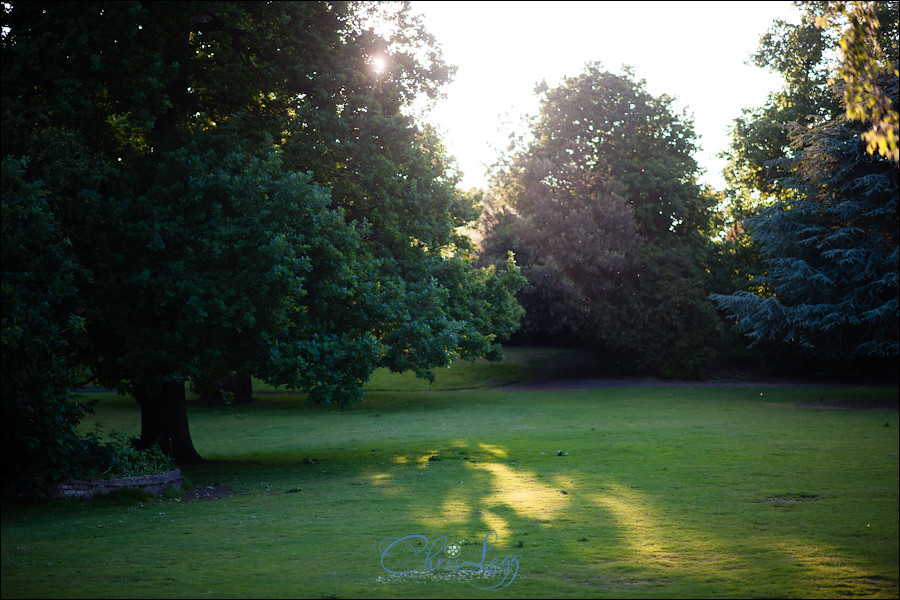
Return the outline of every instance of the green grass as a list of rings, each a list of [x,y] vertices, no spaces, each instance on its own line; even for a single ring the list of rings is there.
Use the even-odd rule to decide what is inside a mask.
[[[4,503],[2,517],[2,597],[11,597],[655,597],[898,597],[898,411],[795,406],[807,402],[870,402],[897,398],[897,389],[832,387],[747,387],[644,387],[546,391],[483,389],[437,393],[370,391],[366,402],[346,411],[308,405],[298,396],[270,394],[247,406],[189,407],[195,445],[211,462],[184,470],[195,486],[229,486],[234,494],[214,500],[154,499],[125,504],[71,501],[28,505]],[[486,592],[452,577],[444,562],[439,570],[393,578],[381,567],[380,541],[420,533],[433,545],[442,536],[461,545],[462,560],[480,561],[484,537],[493,530],[498,536],[486,559],[518,556],[519,573],[507,587]],[[136,435],[139,424],[133,400],[105,394],[97,409],[106,428]],[[389,559],[409,569],[422,565],[427,548],[414,563],[410,555]]]

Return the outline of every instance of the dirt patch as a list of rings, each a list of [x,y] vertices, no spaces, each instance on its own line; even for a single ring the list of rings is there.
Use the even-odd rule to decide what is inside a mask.
[[[815,402],[802,403],[782,404],[782,406],[786,406],[810,408],[831,408],[846,409],[869,410],[873,409],[894,410],[898,410],[900,406],[897,399],[892,400],[886,400],[882,402],[857,402],[849,401],[827,402],[822,400]]]
[[[767,497],[759,500],[754,501],[754,503],[769,503],[784,504],[797,503],[812,502],[820,499],[815,495],[790,493],[792,494],[785,494]]]
[[[233,488],[225,486],[209,486],[205,487],[185,491],[181,499],[190,500],[194,500],[198,499],[207,500],[213,500],[218,499],[232,495],[233,491]]]

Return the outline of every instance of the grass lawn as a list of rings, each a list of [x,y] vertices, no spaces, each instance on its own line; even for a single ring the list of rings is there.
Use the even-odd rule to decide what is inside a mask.
[[[615,387],[548,391],[488,387],[534,373],[538,365],[553,354],[517,354],[497,373],[476,362],[438,375],[439,392],[415,390],[418,382],[376,380],[365,402],[346,411],[307,405],[302,396],[272,393],[244,406],[189,407],[196,448],[210,463],[184,469],[193,488],[231,488],[230,494],[211,498],[5,504],[2,511],[2,597],[898,597],[898,410],[833,408],[830,403],[897,401],[898,389],[852,387],[725,386]],[[131,436],[139,431],[136,403],[113,394],[102,395],[97,417],[106,428]],[[458,565],[494,562],[503,572],[497,579]],[[452,385],[440,383],[443,375],[473,369]],[[444,544],[460,545],[459,563],[448,557]],[[383,552],[392,540],[417,535]]]

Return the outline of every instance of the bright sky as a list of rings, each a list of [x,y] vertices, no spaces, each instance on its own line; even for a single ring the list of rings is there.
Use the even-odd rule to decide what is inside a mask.
[[[646,80],[648,91],[656,97],[664,93],[676,98],[678,108],[692,113],[702,152],[696,159],[706,171],[702,181],[722,190],[724,161],[715,156],[729,146],[728,129],[744,108],[761,106],[769,93],[781,87],[780,78],[746,63],[775,18],[799,23],[799,11],[788,1],[720,2],[466,2],[412,1],[413,10],[423,14],[427,28],[442,46],[446,62],[459,66],[455,81],[446,88],[447,98],[439,103],[428,119],[441,130],[449,152],[455,156],[464,175],[462,188],[486,187],[484,172],[506,145],[509,131],[521,130],[520,117],[539,110],[533,87],[543,79],[553,88],[566,76],[578,76],[588,61],[600,61],[609,72],[622,73],[622,64],[634,67],[636,78]]]

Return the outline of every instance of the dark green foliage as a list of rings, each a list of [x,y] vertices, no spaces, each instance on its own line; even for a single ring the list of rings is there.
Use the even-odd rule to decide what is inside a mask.
[[[734,121],[732,145],[726,155],[729,160],[726,176],[732,195],[731,209],[737,222],[753,213],[757,202],[778,195],[778,187],[774,182],[785,175],[776,161],[789,155],[791,148],[790,124],[797,123],[807,126],[819,119],[834,119],[846,110],[839,97],[831,91],[830,77],[834,75],[829,69],[839,46],[840,31],[836,25],[820,27],[821,19],[829,10],[828,3],[818,2],[801,3],[802,17],[800,24],[791,24],[778,20],[761,38],[758,50],[751,58],[755,65],[781,75],[784,79],[784,88],[772,94],[763,106],[746,110]],[[876,33],[877,42],[884,52],[889,63],[898,61],[898,2],[873,2],[881,27]]]
[[[831,87],[829,63],[838,47],[839,26],[819,19],[826,11],[825,3],[805,3],[803,22],[796,26],[778,22],[762,40],[755,61],[785,76],[784,89],[770,98],[770,102],[736,122],[730,160],[730,215],[733,221],[722,252],[715,300],[753,346],[770,357],[808,361],[897,356],[897,169],[887,161],[867,157],[859,139],[865,124],[845,118],[843,90]],[[888,61],[896,64],[898,53],[898,15],[896,2],[875,2],[872,7],[882,27],[870,32]],[[897,72],[883,74],[882,88],[897,107]]]
[[[719,337],[718,325],[712,305],[704,298],[707,282],[701,273],[705,253],[684,248],[665,248],[643,247],[640,266],[622,285],[613,298],[612,308],[597,318],[607,328],[600,331],[613,339],[614,356],[621,371],[656,371],[665,378],[698,379],[705,377],[714,357],[713,348]]]
[[[284,337],[304,295],[306,278],[318,253],[335,251],[333,239],[354,233],[338,214],[328,210],[328,191],[309,185],[306,175],[284,173],[277,155],[242,149],[238,137],[220,129],[214,133],[197,135],[188,146],[153,157],[140,196],[119,198],[117,226],[105,234],[111,245],[124,249],[144,248],[137,256],[122,251],[105,258],[107,267],[95,276],[98,321],[119,324],[115,329],[98,324],[91,330],[103,361],[97,372],[107,380],[119,379],[139,385],[129,374],[142,372],[153,378],[176,373],[183,379],[218,373],[223,379],[230,369],[252,370],[271,345]]]
[[[83,318],[70,313],[78,291],[72,286],[78,267],[73,261],[70,242],[62,237],[48,201],[49,194],[41,183],[30,183],[23,179],[27,162],[5,157],[2,164],[2,267],[2,387],[0,393],[2,410],[3,484],[26,485],[34,492],[41,493],[47,484],[66,476],[93,478],[140,475],[171,470],[173,463],[158,450],[137,451],[118,439],[104,443],[94,435],[84,436],[78,434],[75,427],[92,406],[69,394],[68,389],[76,379],[70,358],[83,337]]]
[[[102,383],[131,392],[142,406],[142,448],[156,444],[181,463],[198,460],[188,428],[183,384],[189,379],[205,389],[237,373],[308,389],[314,402],[346,404],[359,399],[368,377],[377,366],[424,375],[456,358],[499,357],[499,341],[514,329],[518,314],[513,295],[521,281],[512,263],[499,271],[475,269],[469,255],[470,243],[455,230],[478,216],[471,199],[456,190],[453,166],[433,132],[412,118],[414,102],[434,98],[453,71],[406,4],[386,6],[363,3],[233,3],[86,2],[77,4],[12,3],[3,10],[3,157],[29,157],[25,180],[43,180],[58,227],[70,244],[65,251],[80,265],[71,302],[84,316],[88,343],[77,356]],[[387,55],[389,68],[377,74],[369,65],[377,54]]]
[[[756,291],[714,296],[720,307],[736,321],[736,328],[754,344],[769,343],[817,359],[841,359],[857,357],[889,357],[898,355],[898,205],[898,173],[895,165],[880,156],[870,156],[860,136],[864,124],[839,118],[808,129],[796,128],[795,157],[785,161],[785,169],[792,174],[784,182],[785,198],[746,223],[762,253],[765,271],[753,281]],[[897,79],[886,86],[897,105]]]
[[[669,96],[654,97],[628,75],[614,75],[593,64],[555,89],[540,88],[542,107],[532,126],[533,141],[513,150],[500,166],[496,180],[496,210],[489,216],[483,249],[487,260],[512,250],[529,283],[519,297],[526,311],[521,336],[532,341],[583,342],[601,351],[611,369],[622,372],[657,371],[673,377],[702,377],[712,356],[707,346],[716,339],[716,319],[707,300],[702,268],[707,258],[706,239],[711,201],[695,182],[694,135],[690,121],[673,113]]]
[[[71,303],[76,292],[73,283],[76,266],[69,252],[69,244],[60,231],[43,184],[25,180],[26,161],[4,157],[2,165],[2,297],[2,383],[0,390],[4,484],[25,478],[44,483],[68,472],[81,442],[74,428],[89,407],[69,400],[67,389],[73,375],[67,360],[72,350],[70,342],[81,326],[81,319],[71,312]]]

